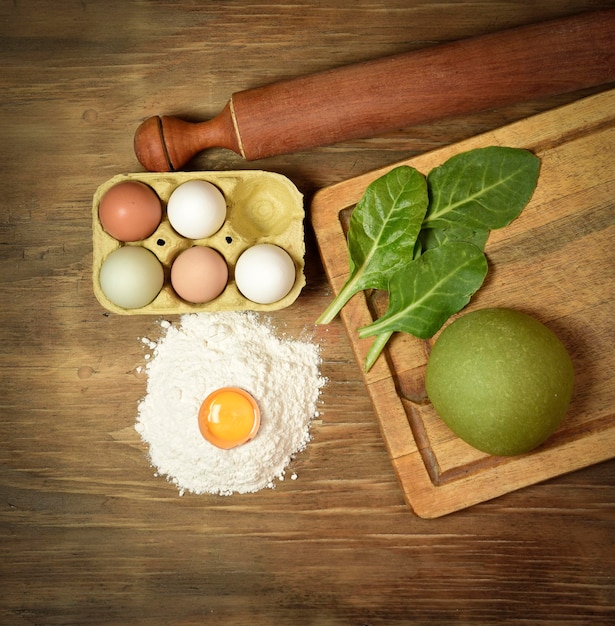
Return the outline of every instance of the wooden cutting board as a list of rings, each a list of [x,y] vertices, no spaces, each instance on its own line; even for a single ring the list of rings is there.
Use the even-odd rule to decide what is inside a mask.
[[[433,340],[423,341],[397,333],[370,372],[363,374],[393,465],[409,506],[421,517],[434,518],[583,467],[615,457],[615,308],[614,304],[615,242],[615,89],[453,145],[403,162],[426,174],[455,154],[478,147],[494,145],[528,148],[541,158],[541,174],[534,196],[519,218],[506,228],[492,232],[486,247],[490,270],[484,285],[463,312],[486,307],[514,308],[532,314],[557,333],[572,355],[576,370],[575,393],[567,415],[559,430],[536,451],[517,457],[493,457],[477,451],[456,437],[441,421],[427,399],[424,387],[424,371]],[[399,163],[318,191],[312,202],[311,217],[327,275],[336,294],[348,277],[346,237],[348,216],[370,183]],[[386,299],[383,293],[354,295],[341,314],[361,371],[371,339],[359,340],[355,329],[369,323],[384,311]]]

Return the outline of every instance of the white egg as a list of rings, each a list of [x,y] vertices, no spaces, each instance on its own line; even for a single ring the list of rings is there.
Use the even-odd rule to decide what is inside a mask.
[[[259,244],[245,250],[237,261],[235,268],[235,281],[238,289],[246,298],[256,303],[265,304],[270,304],[283,298],[291,291],[296,279],[296,271],[294,262],[288,253],[278,246],[271,244]]]
[[[191,180],[180,185],[172,193],[167,204],[167,214],[172,227],[181,235],[186,238],[195,240],[210,237],[221,228],[226,218],[226,201],[224,196],[218,188],[209,182],[201,180]]]
[[[142,246],[122,246],[109,254],[103,262],[99,274],[99,281],[101,289],[109,301],[120,307],[127,309],[135,309],[143,307],[153,301],[161,290],[164,280],[164,271],[161,263],[152,252]]]

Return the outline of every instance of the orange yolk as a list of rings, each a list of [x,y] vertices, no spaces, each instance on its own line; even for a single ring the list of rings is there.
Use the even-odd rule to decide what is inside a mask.
[[[207,441],[222,449],[229,449],[243,444],[252,439],[258,430],[260,423],[260,412],[254,399],[247,392],[237,388],[223,388],[215,391],[208,396],[201,406],[198,418],[200,432]]]

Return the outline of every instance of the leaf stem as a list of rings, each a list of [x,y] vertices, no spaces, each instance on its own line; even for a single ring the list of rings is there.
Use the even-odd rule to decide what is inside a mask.
[[[390,318],[385,319],[381,318],[369,324],[358,329],[357,333],[359,338],[363,339],[372,336],[376,335],[380,336],[384,334],[390,332],[386,328],[390,322]],[[386,330],[380,330],[382,326]]]
[[[368,372],[372,367],[392,335],[392,332],[386,332],[378,334],[368,351],[365,362],[365,372]]]
[[[330,323],[354,294],[358,291],[356,287],[357,275],[348,280],[334,299],[317,319],[315,324],[326,324]]]

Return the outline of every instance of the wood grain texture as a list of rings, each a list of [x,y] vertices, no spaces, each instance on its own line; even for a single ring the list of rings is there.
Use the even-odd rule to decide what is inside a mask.
[[[39,624],[298,625],[487,624],[517,620],[529,623],[606,624],[615,619],[614,538],[615,466],[611,460],[434,520],[420,519],[407,508],[342,321],[314,330],[313,323],[332,296],[308,218],[306,222],[306,286],[294,305],[272,316],[289,333],[314,332],[323,350],[323,374],[329,378],[310,446],[292,462],[299,479],[283,481],[275,489],[235,498],[178,496],[175,488],[154,476],[133,426],[146,381],[138,371],[146,350],[137,338],[156,335],[156,318],[108,315],[92,293],[91,201],[96,187],[117,174],[139,171],[132,147],[133,133],[143,119],[161,112],[197,120],[214,116],[233,92],[350,63],[615,4],[605,0],[486,1],[412,1],[248,2],[244,0],[63,2],[0,2],[0,116],[4,152],[0,223],[2,346],[0,353],[0,623],[15,626]],[[248,167],[276,171],[291,178],[310,202],[316,190],[476,135],[590,94],[586,91],[405,129],[382,136],[254,162]],[[238,170],[247,164],[230,151],[219,150],[197,157],[188,167],[195,170]]]

